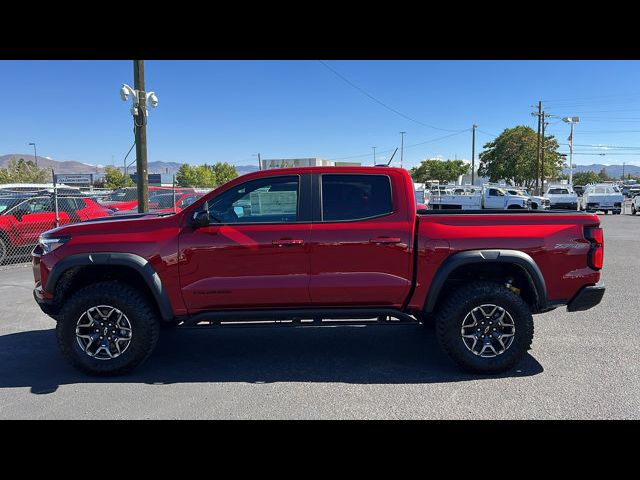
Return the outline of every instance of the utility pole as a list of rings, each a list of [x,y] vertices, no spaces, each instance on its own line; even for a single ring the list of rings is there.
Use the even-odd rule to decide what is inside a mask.
[[[478,125],[474,124],[472,126],[472,163],[471,174],[472,178],[471,179],[471,185],[475,185],[475,134],[477,126]]]
[[[540,137],[541,131],[542,102],[543,101],[539,101],[538,106],[538,111],[537,115],[538,119],[537,138],[537,146],[536,169],[536,194],[540,193],[539,187],[540,169],[540,151],[541,141]]]
[[[623,162],[622,176],[622,180],[624,180],[625,172],[625,162]]]
[[[144,69],[144,60],[134,60],[134,87],[138,94],[137,115],[134,115],[135,136],[136,144],[137,187],[138,209],[139,213],[148,213],[148,178],[146,128],[146,99]]]
[[[545,125],[546,127],[545,118],[545,114],[544,110],[541,114],[541,120],[542,132],[540,140],[541,146],[540,154],[541,160],[541,188],[540,195],[544,190],[544,182],[545,178],[544,167],[544,163],[545,141]]]
[[[261,154],[259,153],[257,154],[259,165],[259,170],[262,170],[261,165]]]
[[[35,165],[36,169],[38,167],[37,152],[36,147],[36,143],[34,142],[30,142],[29,145],[33,146],[34,150],[34,157]]]
[[[569,169],[570,170],[569,177],[569,185],[573,185],[573,137],[574,123],[571,123],[571,129],[570,136],[571,140],[570,145],[570,162]]]
[[[376,157],[375,153],[376,147],[374,146],[372,147],[373,151],[373,164],[375,167],[376,163]]]
[[[401,151],[400,164],[400,168],[402,168],[403,162],[403,152],[404,146],[403,148],[404,142],[404,135],[406,132],[404,131],[402,131],[400,132],[401,136]]]

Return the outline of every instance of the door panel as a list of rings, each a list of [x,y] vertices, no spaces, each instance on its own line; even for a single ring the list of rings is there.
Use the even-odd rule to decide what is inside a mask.
[[[308,283],[309,261],[308,244],[310,232],[310,224],[288,225],[236,225],[212,226],[191,231],[186,231],[180,236],[181,254],[180,270],[184,301],[190,311],[195,311],[222,308],[244,308],[306,305],[310,301]],[[301,244],[279,246],[273,241],[283,240],[300,240]]]
[[[235,184],[206,203],[212,222],[221,222],[197,229],[186,227],[180,237],[180,275],[184,301],[190,312],[228,308],[292,307],[309,305],[309,246],[311,223],[308,191],[310,179],[308,175],[267,177]]]
[[[411,287],[412,236],[415,220],[409,221],[405,212],[398,209],[406,195],[401,181],[392,184],[399,187],[392,192],[381,183],[374,185],[367,179],[352,177],[371,177],[380,175],[358,175],[324,174],[315,183],[322,193],[313,197],[322,203],[321,220],[312,224],[311,239],[311,269],[310,288],[312,304],[319,306],[398,306],[403,303]],[[358,217],[359,203],[370,203],[374,203],[362,211],[382,214],[377,218],[349,221],[349,217]],[[391,213],[386,214],[380,198],[385,195],[392,195]],[[343,221],[322,221],[326,218],[338,217]]]

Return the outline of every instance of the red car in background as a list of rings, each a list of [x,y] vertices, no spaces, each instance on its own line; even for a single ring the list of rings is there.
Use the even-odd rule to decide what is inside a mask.
[[[22,196],[2,196],[0,200],[0,264],[10,257],[26,253],[37,244],[40,234],[55,227],[56,217],[52,196],[41,196],[26,198]],[[58,222],[60,226],[85,220],[105,217],[111,214],[110,210],[100,205],[94,199],[83,197],[58,197]]]
[[[165,213],[178,212],[187,207],[203,196],[205,193],[180,193],[176,192],[175,198],[173,193],[163,193],[155,195],[149,201],[149,211],[156,213]],[[135,207],[129,210],[121,210],[113,213],[117,215],[133,214],[137,213],[137,203]]]
[[[115,190],[114,192],[103,198],[100,202],[101,205],[113,211],[123,211],[137,209],[138,203],[136,187],[128,187]],[[158,187],[149,187],[149,201],[153,202],[154,197],[157,195],[172,193],[172,190],[168,188]],[[177,194],[190,193],[194,193],[194,188],[179,188],[175,190]]]

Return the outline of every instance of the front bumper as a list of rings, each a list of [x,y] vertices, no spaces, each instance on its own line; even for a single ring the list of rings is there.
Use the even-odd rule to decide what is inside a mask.
[[[593,286],[587,286],[582,288],[567,305],[567,311],[569,312],[582,311],[587,310],[599,304],[600,303],[605,292],[605,287],[602,285],[595,285]]]
[[[36,302],[41,309],[43,313],[55,319],[59,312],[59,306],[54,303],[53,299],[46,298],[43,294],[42,288],[38,285],[33,291],[33,295]]]

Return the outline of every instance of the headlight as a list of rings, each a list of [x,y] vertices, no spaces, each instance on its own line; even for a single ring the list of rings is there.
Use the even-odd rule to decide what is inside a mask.
[[[38,242],[38,243],[41,248],[43,252],[42,254],[47,254],[61,246],[69,240],[70,240],[70,237],[65,237],[51,238],[40,236]]]

